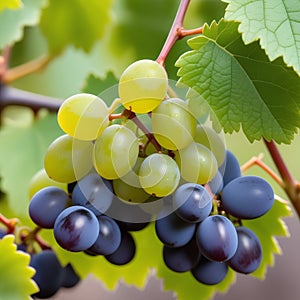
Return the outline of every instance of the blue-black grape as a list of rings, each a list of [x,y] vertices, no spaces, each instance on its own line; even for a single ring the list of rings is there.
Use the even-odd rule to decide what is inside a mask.
[[[119,226],[124,230],[131,231],[140,231],[146,228],[150,223],[151,222],[138,222],[136,223],[132,222],[118,221]]]
[[[201,185],[193,183],[185,183],[178,188],[173,194],[174,206],[176,214],[186,222],[196,223],[201,221],[205,219],[210,213],[212,209],[212,197],[206,189]]]
[[[238,240],[238,245],[237,250],[234,255],[227,263],[229,266],[237,272],[246,274],[254,272],[260,265],[262,258],[262,249],[261,244],[258,238],[254,232],[248,228],[242,226],[237,228]]]
[[[107,180],[95,173],[90,173],[80,180],[78,182],[75,186],[72,193],[72,200],[74,205],[80,205],[85,207],[89,209],[95,213],[93,214],[100,215],[105,213],[110,206],[112,202],[114,196],[112,190],[111,183]]]
[[[161,242],[167,246],[172,247],[180,247],[186,245],[192,238],[195,232],[196,227],[196,223],[189,223],[185,221],[178,217],[176,213],[172,213],[167,216],[155,221],[155,227],[156,233]]]
[[[29,214],[34,223],[43,228],[53,228],[55,220],[60,213],[68,206],[70,201],[69,197],[65,191],[57,187],[50,186],[42,189],[37,192],[32,198],[29,205]]]
[[[61,284],[63,277],[63,269],[57,258],[56,254],[51,250],[45,250],[39,253],[31,255],[30,266],[37,270],[33,278],[40,290],[34,296],[44,299],[48,298],[54,295],[58,291],[61,286]]]
[[[80,206],[71,206],[60,213],[55,222],[54,227],[54,235],[57,242],[61,247],[67,250],[76,252],[85,250],[91,247],[95,242],[98,236],[100,228],[99,227],[99,223],[96,217],[93,212],[84,207]]]
[[[75,286],[80,282],[80,278],[73,268],[71,264],[69,262],[63,269],[63,277],[62,279],[61,286],[67,288],[71,288]]]
[[[223,182],[223,177],[219,170],[214,177],[208,184],[208,185],[210,189],[213,194],[219,194],[222,190],[224,185]]]
[[[225,187],[228,183],[234,179],[239,177],[242,175],[241,172],[240,165],[236,157],[231,151],[227,150],[226,151],[226,155],[225,159],[223,163],[220,167],[219,170],[222,175],[223,173],[223,186]]]
[[[103,215],[99,216],[98,215],[99,226],[100,224],[100,229],[98,237],[94,244],[88,249],[88,252],[97,255],[107,255],[111,254],[115,251],[116,251],[119,246],[121,242],[121,232],[118,224],[111,218],[107,216]]]
[[[136,247],[134,239],[130,233],[126,231],[122,231],[121,238],[121,242],[119,246],[116,251],[109,255],[105,256],[106,260],[115,265],[124,265],[130,262],[134,258],[136,251]]]
[[[0,228],[0,239],[2,239],[7,233],[4,229]]]
[[[201,283],[208,285],[214,285],[220,283],[226,276],[228,271],[228,267],[225,263],[214,261],[209,260],[207,259],[203,256],[202,255],[197,265],[191,271],[191,272],[195,279]]]
[[[255,176],[243,176],[233,180],[223,189],[222,196],[222,204],[225,210],[230,214],[238,218],[243,219],[253,219],[261,216],[268,212],[273,205],[274,201],[274,193],[272,188],[268,182],[262,178]]]
[[[213,215],[208,217],[203,221],[199,225],[196,232],[196,236],[197,240],[201,253],[207,258],[214,261],[223,262],[229,260],[234,254],[237,248],[238,243],[238,239],[236,230],[234,225],[229,219],[224,216],[218,215]]]
[[[192,239],[189,243],[181,247],[173,248],[175,247],[169,247],[164,245],[163,250],[163,258],[165,263],[167,267],[175,272],[185,272],[190,270],[197,265],[201,255],[195,239]]]

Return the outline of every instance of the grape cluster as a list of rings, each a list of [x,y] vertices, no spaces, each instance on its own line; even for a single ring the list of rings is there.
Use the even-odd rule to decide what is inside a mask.
[[[164,67],[152,60],[141,60],[130,65],[121,75],[118,87],[119,102],[122,113],[114,114],[112,110],[100,97],[85,93],[77,94],[65,100],[58,111],[58,123],[65,134],[54,140],[47,150],[44,160],[44,170],[40,172],[42,179],[36,176],[32,182],[32,197],[29,207],[29,213],[33,221],[42,228],[53,229],[56,241],[64,249],[75,252],[82,251],[88,255],[102,255],[113,264],[122,265],[131,261],[137,249],[131,231],[141,230],[151,222],[155,221],[155,231],[163,246],[163,258],[167,267],[176,272],[191,271],[196,280],[205,284],[216,284],[225,277],[229,267],[238,272],[251,273],[259,266],[262,256],[261,244],[254,233],[242,225],[242,219],[255,219],[266,213],[273,206],[274,196],[272,188],[264,179],[256,176],[242,176],[238,161],[230,151],[226,150],[221,136],[208,126],[198,122],[189,106],[189,101],[168,96],[168,78]]]

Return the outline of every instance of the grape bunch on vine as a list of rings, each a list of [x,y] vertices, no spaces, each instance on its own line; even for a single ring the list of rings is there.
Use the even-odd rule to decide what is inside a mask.
[[[0,209],[0,299],[46,299],[79,288],[79,284],[92,274],[113,290],[120,281],[144,288],[151,269],[163,281],[164,289],[173,291],[177,300],[212,299],[217,292],[226,293],[235,282],[239,273],[262,279],[266,278],[268,268],[274,264],[274,255],[282,252],[276,238],[290,235],[283,218],[293,215],[295,219],[300,217],[300,185],[288,164],[280,144],[294,145],[300,126],[300,40],[300,4],[292,0],[253,1],[247,0],[184,0],[178,1],[98,0],[62,2],[57,0],[8,0],[0,4]],[[260,153],[250,152],[256,144],[262,145]],[[232,139],[237,144],[230,146]]]

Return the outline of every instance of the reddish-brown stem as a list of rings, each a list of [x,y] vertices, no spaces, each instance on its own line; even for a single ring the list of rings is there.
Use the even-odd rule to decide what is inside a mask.
[[[156,61],[164,66],[165,60],[176,41],[182,38],[181,33],[183,25],[183,21],[188,7],[190,2],[190,0],[181,0],[178,10],[171,28],[164,45]]]
[[[157,141],[154,136],[148,129],[138,118],[135,113],[129,110],[124,110],[122,114],[128,119],[130,119],[136,124],[138,128],[140,128],[145,135],[148,139],[154,146],[157,151],[157,152],[161,152],[161,147],[159,143]]]
[[[18,222],[18,219],[15,218],[11,219],[6,218],[5,216],[0,213],[0,223],[2,223],[5,227],[6,225],[8,235],[9,233],[13,233],[15,230],[16,226]]]
[[[241,171],[244,172],[250,168],[255,165],[259,166],[261,168],[267,173],[283,188],[284,188],[284,185],[282,179],[268,166],[261,160],[263,158],[260,156],[256,157],[251,158],[248,162],[241,166]]]
[[[4,73],[2,77],[2,82],[6,83],[7,84],[15,80],[42,69],[43,68],[51,61],[51,57],[47,55],[44,55],[40,57],[18,66],[10,69],[7,69]]]
[[[5,74],[8,68],[8,64],[11,52],[11,47],[6,47],[3,51],[2,56],[0,56],[0,82],[2,81]]]
[[[179,39],[183,38],[187,36],[199,34],[202,34],[203,32],[203,26],[201,26],[201,27],[193,29],[187,30],[183,29],[179,30],[178,35],[179,33]]]
[[[298,215],[299,219],[300,217],[300,193],[299,184],[293,177],[287,167],[274,141],[267,142],[269,141],[264,140],[264,142],[281,177],[283,182],[283,187],[293,206]]]
[[[119,113],[117,114],[110,114],[109,117],[109,121],[112,121],[113,120],[122,118],[123,114],[124,113]]]

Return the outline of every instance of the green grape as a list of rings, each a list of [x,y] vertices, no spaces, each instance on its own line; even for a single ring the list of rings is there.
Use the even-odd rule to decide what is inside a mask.
[[[178,185],[180,178],[180,174],[179,169],[175,161],[169,156],[165,154],[154,153],[147,157],[143,162],[140,168],[139,173],[140,181],[141,185],[146,192],[154,196],[159,197],[164,197],[171,194],[175,190]]]
[[[50,178],[54,180],[59,182],[70,183],[80,179],[84,176],[91,170],[92,166],[92,157],[93,143],[90,141],[82,141],[74,139],[68,135],[63,135],[54,140],[48,148],[44,160],[44,167],[47,174]]]
[[[136,113],[146,113],[151,111],[160,104],[166,95],[168,84],[168,77],[164,67],[155,61],[146,59],[143,59],[135,62],[126,68],[120,77],[119,86],[119,95],[121,99],[121,102],[126,109],[131,110]]]
[[[218,166],[221,166],[224,161],[226,153],[226,150],[224,142],[220,135],[216,133],[213,129],[207,126],[201,125],[197,125],[196,134],[195,132],[194,141],[205,146],[211,150],[217,160],[218,164]]]
[[[138,173],[141,165],[144,160],[144,158],[138,157],[134,166],[128,173],[123,176],[122,176],[121,180],[125,183],[131,186],[138,188],[142,188],[139,180],[139,176]]]
[[[195,134],[197,124],[196,120],[190,112],[187,105],[185,101],[176,98],[172,98],[162,102],[152,113],[152,130],[156,139],[162,147],[170,150],[174,150],[181,149],[186,147],[193,142],[193,138]]]
[[[181,176],[185,181],[195,183],[201,184],[205,184],[213,178],[217,172],[218,168],[217,160],[212,153],[208,148],[198,143],[191,143],[188,147],[175,152],[175,159],[180,169]]]
[[[72,96],[65,100],[61,106],[58,112],[57,119],[58,117],[58,123],[63,131],[73,137],[80,140],[95,140],[108,125],[109,119],[109,111],[107,106],[103,100],[96,96],[91,94],[84,93],[80,93]]]
[[[107,179],[116,179],[121,177],[127,174],[134,166],[136,162],[139,152],[139,145],[138,140],[134,133],[129,129],[121,125],[115,124],[108,127],[104,130],[100,136],[96,141],[94,147],[94,166],[97,172],[103,177]]]
[[[58,187],[62,189],[67,192],[68,192],[68,188],[66,183],[58,182],[51,179],[47,174],[44,168],[42,169],[41,169],[37,172],[34,175],[31,179],[29,183],[29,198],[31,199],[35,193],[45,187],[52,186]]]
[[[117,179],[113,180],[113,188],[115,193],[121,200],[132,203],[142,203],[146,201],[151,196],[144,191],[144,189],[129,185],[126,183],[121,179]]]

